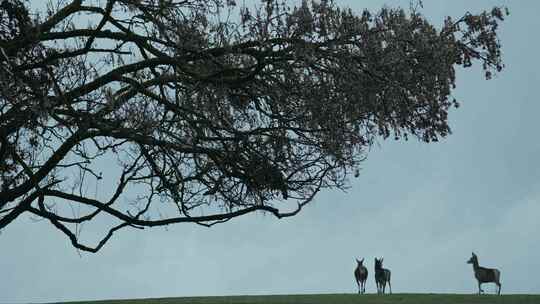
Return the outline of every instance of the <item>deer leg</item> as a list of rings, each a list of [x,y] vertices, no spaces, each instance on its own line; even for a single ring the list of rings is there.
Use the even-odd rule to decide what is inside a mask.
[[[478,281],[478,288],[479,290],[478,294],[480,295],[483,291],[481,288],[481,283],[482,282]]]
[[[391,283],[389,280],[388,282],[390,294],[392,294]]]
[[[495,270],[495,282],[498,287],[497,294],[500,295],[501,289],[500,276],[500,272],[499,270]]]
[[[383,282],[382,285],[382,293],[384,296],[385,292],[386,282]]]

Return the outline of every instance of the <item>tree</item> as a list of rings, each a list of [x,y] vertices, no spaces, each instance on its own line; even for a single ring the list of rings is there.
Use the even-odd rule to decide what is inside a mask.
[[[263,0],[254,8],[240,6],[231,0],[147,0],[57,1],[38,14],[24,0],[2,0],[0,7],[0,230],[25,213],[47,220],[68,237],[75,248],[97,252],[117,230],[127,227],[140,228],[189,222],[209,226],[259,210],[279,218],[296,215],[322,188],[346,188],[349,176],[358,174],[359,166],[376,138],[417,139],[430,143],[450,134],[447,117],[448,109],[459,104],[450,94],[455,85],[455,67],[470,67],[474,61],[480,62],[487,78],[503,67],[496,29],[506,12],[499,7],[476,15],[469,13],[458,19],[447,18],[439,29],[434,26],[414,7],[409,10],[384,8],[374,14],[366,10],[358,14],[327,0],[299,3],[294,7],[277,0]],[[112,217],[101,241],[87,246],[80,238],[80,224],[94,222],[102,216]]]

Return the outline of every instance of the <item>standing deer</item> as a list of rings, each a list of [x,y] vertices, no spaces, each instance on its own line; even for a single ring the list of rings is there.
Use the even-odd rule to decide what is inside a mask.
[[[377,287],[377,293],[380,294],[384,294],[385,292],[386,283],[387,281],[389,286],[390,292],[391,295],[392,293],[391,284],[390,282],[391,278],[391,274],[390,270],[383,268],[383,258],[379,259],[375,258],[375,279]]]
[[[497,294],[500,295],[501,288],[500,277],[500,271],[497,269],[486,268],[479,266],[478,258],[473,251],[471,258],[466,262],[471,265],[472,263],[475,276],[478,282],[478,290],[479,288],[478,294],[485,292],[481,288],[481,283],[489,283],[494,282],[498,287]]]
[[[354,272],[355,279],[359,289],[358,293],[365,293],[365,284],[368,276],[368,272],[367,268],[363,266],[364,257],[362,260],[360,260],[356,259],[357,263],[357,266]]]

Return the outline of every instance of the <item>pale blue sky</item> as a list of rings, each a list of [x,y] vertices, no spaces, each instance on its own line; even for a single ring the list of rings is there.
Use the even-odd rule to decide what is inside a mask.
[[[383,141],[371,151],[359,178],[353,180],[349,192],[326,191],[296,217],[282,220],[258,214],[247,216],[210,229],[189,225],[172,226],[167,229],[125,231],[117,234],[99,253],[78,255],[66,238],[45,222],[34,223],[27,217],[20,218],[0,234],[0,303],[44,302],[66,300],[214,295],[313,293],[342,293],[357,292],[353,277],[354,257],[365,257],[369,272],[367,291],[374,292],[373,261],[374,256],[384,256],[385,266],[392,270],[393,292],[443,292],[472,293],[477,291],[471,265],[465,264],[473,249],[478,254],[481,265],[500,268],[502,275],[502,293],[540,293],[537,275],[540,271],[540,234],[540,144],[538,140],[540,104],[537,100],[537,89],[540,84],[539,40],[536,33],[540,28],[540,1],[506,1],[424,1],[423,13],[438,25],[446,14],[457,18],[467,11],[476,12],[497,5],[509,6],[511,13],[500,29],[506,69],[490,81],[485,81],[478,69],[460,71],[455,96],[463,106],[449,113],[453,134],[442,142],[426,145],[413,140],[406,142]],[[363,8],[379,8],[383,5],[408,7],[409,1],[335,1],[359,11]],[[495,287],[486,286],[486,291],[493,292]]]

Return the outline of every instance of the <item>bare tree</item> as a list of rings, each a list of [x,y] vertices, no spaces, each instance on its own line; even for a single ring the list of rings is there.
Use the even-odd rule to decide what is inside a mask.
[[[0,230],[25,212],[47,220],[67,236],[77,249],[97,252],[117,230],[127,227],[140,228],[188,222],[209,226],[259,210],[280,217],[293,216],[323,188],[347,188],[347,176],[358,175],[358,167],[377,138],[407,139],[412,136],[429,143],[450,134],[447,118],[448,109],[459,104],[452,97],[456,66],[470,67],[474,60],[482,65],[486,78],[503,67],[496,29],[506,12],[499,8],[475,15],[468,12],[460,19],[447,18],[439,29],[431,25],[417,9],[382,9],[376,13],[339,8],[332,0],[303,1],[295,7],[277,0],[266,0],[251,8],[240,6],[231,0],[99,0],[52,1],[39,13],[24,0],[1,0],[0,15]],[[79,228],[82,223],[92,223],[102,216],[113,217],[98,244],[87,245],[80,239]]]

